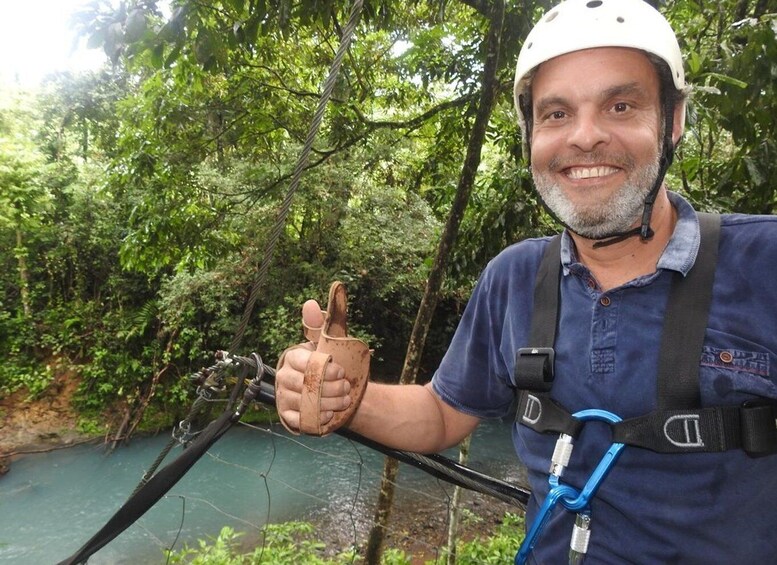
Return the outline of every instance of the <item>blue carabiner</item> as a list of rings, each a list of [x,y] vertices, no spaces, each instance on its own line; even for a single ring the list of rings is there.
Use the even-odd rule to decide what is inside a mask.
[[[603,456],[582,489],[578,490],[568,485],[560,484],[558,475],[550,475],[548,480],[550,488],[549,492],[540,510],[520,547],[515,559],[515,565],[524,565],[536,544],[542,530],[550,518],[553,508],[560,502],[566,509],[577,512],[588,508],[590,501],[595,495],[599,487],[613,467],[626,444],[614,442]],[[621,418],[611,412],[599,409],[590,409],[577,412],[571,416],[583,421],[591,421],[595,420],[613,424],[620,422]]]

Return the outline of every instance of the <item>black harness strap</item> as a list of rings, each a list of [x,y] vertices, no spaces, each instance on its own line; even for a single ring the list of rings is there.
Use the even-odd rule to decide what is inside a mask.
[[[530,337],[530,344],[548,344],[544,347],[536,348],[523,348],[518,350],[517,357],[522,358],[521,362],[531,366],[525,373],[527,388],[534,390],[550,390],[554,376],[554,355],[552,347],[555,341],[558,322],[560,298],[560,290],[561,264],[560,259],[561,237],[560,234],[551,240],[542,259],[535,282],[534,292],[533,313]]]
[[[680,272],[675,272],[667,305],[663,329],[658,370],[657,410],[670,409],[698,408],[700,404],[699,366],[712,298],[713,285],[718,252],[720,229],[720,216],[715,214],[698,213],[701,236],[700,246],[694,265],[685,277]]]
[[[576,437],[582,428],[582,422],[574,418],[548,394],[553,384],[555,356],[553,346],[556,335],[559,315],[561,266],[560,258],[561,236],[557,235],[549,243],[541,261],[535,281],[530,343],[544,346],[521,348],[516,352],[516,384],[519,390],[517,414],[521,415],[525,423],[540,432],[559,432]]]
[[[670,410],[656,411],[641,417],[625,420],[613,426],[613,441],[665,453],[718,452],[734,449],[743,449],[751,458],[777,453],[777,406],[769,401],[739,406],[721,406],[683,410]]]
[[[699,365],[711,302],[720,231],[719,215],[700,213],[699,217],[701,236],[701,244],[694,266],[685,277],[675,272],[667,305],[659,360],[657,386],[657,410],[646,415],[621,422],[613,426],[613,440],[663,453],[718,452],[733,449],[742,449],[754,457],[777,453],[777,405],[774,401],[750,402],[737,406],[700,408]],[[558,323],[561,272],[560,255],[560,236],[556,236],[547,247],[536,278],[530,342],[534,347],[522,348],[517,351],[514,380],[517,388],[518,404],[517,421],[539,432],[564,433],[575,437],[583,425],[549,395],[553,380],[554,346]]]

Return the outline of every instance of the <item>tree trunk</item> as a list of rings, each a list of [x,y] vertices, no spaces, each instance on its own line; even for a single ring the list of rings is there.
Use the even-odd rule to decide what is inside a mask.
[[[24,246],[22,231],[16,228],[16,247],[15,252],[17,259],[20,283],[20,297],[22,304],[24,318],[29,320],[32,316],[32,311],[29,290],[30,282],[29,272],[26,261],[26,250]]]
[[[461,496],[462,488],[457,485],[454,489],[449,516],[449,523],[447,545],[448,550],[447,561],[447,565],[455,565],[457,557],[458,526],[460,511],[459,505]],[[469,452],[472,435],[468,435],[461,443],[459,447],[460,451],[459,460],[459,464],[466,465],[469,459]]]
[[[399,384],[411,384],[415,382],[428,331],[438,300],[451,249],[457,238],[461,221],[468,203],[481,157],[487,127],[492,111],[499,85],[497,77],[498,63],[504,16],[504,0],[496,0],[492,9],[490,25],[487,38],[487,55],[485,63],[478,109],[467,147],[467,152],[450,213],[443,232],[410,338]],[[388,457],[384,463],[383,477],[373,525],[368,540],[366,564],[379,565],[393,501],[395,480],[398,472],[398,462]]]

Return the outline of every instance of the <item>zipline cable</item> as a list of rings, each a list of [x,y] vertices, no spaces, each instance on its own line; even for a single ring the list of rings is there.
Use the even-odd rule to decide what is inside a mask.
[[[363,5],[363,0],[354,0],[349,19],[343,31],[341,41],[332,63],[329,75],[326,80],[304,145],[297,162],[288,191],[280,209],[266,247],[264,256],[247,302],[237,331],[230,346],[229,352],[233,353],[239,349],[257,299],[272,260],[277,242],[284,228],[287,216],[295,193],[298,187],[305,168],[327,106],[339,74],[340,67],[350,45]]]
[[[242,342],[260,292],[263,286],[281,234],[283,230],[295,194],[298,188],[327,106],[338,78],[341,65],[351,43],[363,6],[363,0],[354,0],[348,21],[344,29],[328,75],[322,88],[322,93],[312,119],[304,145],[298,157],[289,187],[280,207],[266,246],[264,254],[252,286],[237,329],[228,351],[233,352],[238,350]],[[136,491],[143,486],[154,473],[176,442],[173,438],[163,449],[137,486]],[[195,401],[183,423],[190,423],[207,403],[199,396]]]
[[[109,543],[136,521],[174,486],[178,481],[194,464],[239,418],[239,413],[232,409],[243,386],[241,377],[233,386],[228,409],[216,420],[210,423],[180,455],[156,474],[118,510],[100,530],[73,555],[57,565],[71,565],[84,562],[90,556]],[[490,496],[524,510],[531,493],[523,487],[492,477],[460,464],[440,454],[419,454],[391,448],[346,429],[340,429],[335,433],[421,470],[448,483]],[[257,354],[250,357],[233,357],[238,365],[246,369],[254,370],[259,377],[248,388],[254,388],[255,400],[271,406],[275,405],[274,386],[261,379],[266,375],[274,378],[275,371],[262,363]]]

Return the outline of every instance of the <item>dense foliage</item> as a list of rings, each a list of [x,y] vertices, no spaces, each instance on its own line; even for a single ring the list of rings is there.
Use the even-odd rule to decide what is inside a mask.
[[[246,565],[257,563],[276,565],[295,565],[302,563],[313,565],[341,565],[360,563],[354,550],[350,549],[334,556],[326,557],[331,553],[323,542],[317,541],[314,528],[311,524],[302,522],[267,525],[263,533],[262,544],[249,552],[240,549],[241,534],[228,527],[223,528],[218,537],[210,541],[200,540],[197,547],[188,547],[170,554],[169,563],[189,563],[193,565]],[[458,565],[500,565],[512,562],[523,537],[524,525],[522,517],[508,513],[490,536],[459,542],[456,553]],[[380,561],[382,565],[408,565],[419,560],[413,560],[401,550],[392,549],[385,552]],[[440,548],[441,558],[427,561],[425,565],[444,565],[447,561],[447,548]]]
[[[118,402],[132,412],[153,396],[151,413],[178,419],[192,392],[184,376],[210,362],[212,350],[227,348],[234,333],[348,13],[341,3],[328,1],[176,0],[167,16],[150,0],[131,0],[115,11],[97,2],[76,22],[92,46],[106,50],[114,64],[99,73],[53,76],[35,93],[4,87],[0,109],[0,395],[24,388],[34,396],[62,378],[80,378],[79,409],[95,415]],[[372,0],[366,6],[288,220],[244,344],[272,362],[283,347],[299,339],[298,308],[306,297],[322,298],[333,278],[348,283],[355,328],[376,345],[376,373],[396,373],[425,283],[439,233],[451,204],[477,102],[489,3],[485,0],[403,2]],[[670,178],[672,186],[688,195],[700,208],[773,214],[777,181],[776,20],[767,2],[673,0],[663,6],[682,36],[689,78],[696,86],[689,113],[690,125]],[[521,142],[510,101],[512,66],[522,38],[543,2],[509,2],[499,75],[502,88],[491,120],[477,181],[453,256],[429,346],[426,369],[431,369],[446,343],[479,271],[496,252],[512,241],[554,229],[536,204],[520,150]]]

